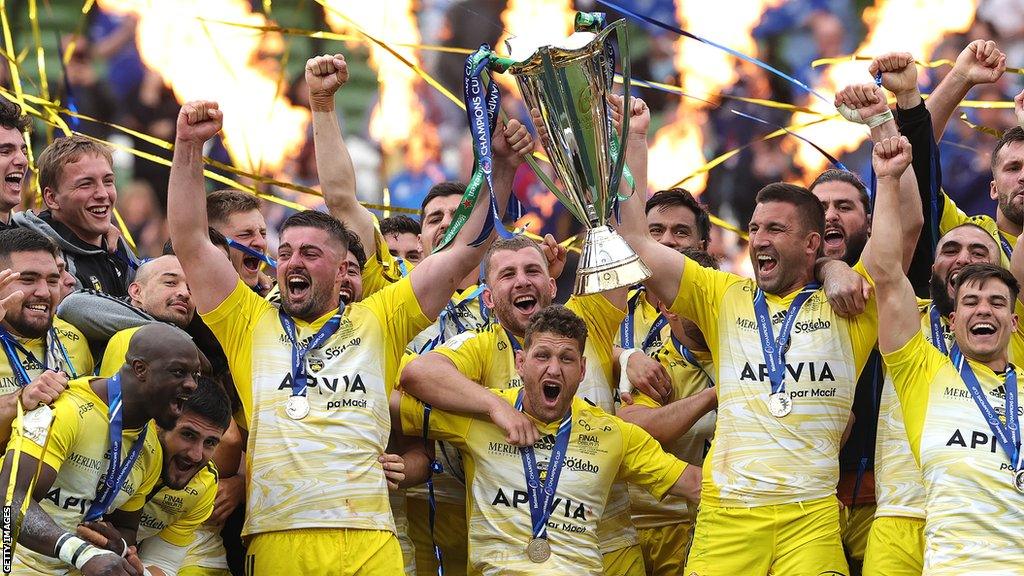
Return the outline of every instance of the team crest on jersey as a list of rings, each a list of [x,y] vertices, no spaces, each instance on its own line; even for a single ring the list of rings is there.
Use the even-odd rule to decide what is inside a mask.
[[[310,358],[308,361],[308,366],[310,371],[315,374],[319,372],[323,369],[325,365],[322,359],[314,358]]]

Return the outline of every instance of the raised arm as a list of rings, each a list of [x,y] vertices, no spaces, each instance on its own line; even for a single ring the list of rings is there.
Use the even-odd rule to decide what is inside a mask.
[[[479,265],[494,236],[494,231],[489,238],[478,246],[470,246],[471,242],[478,236],[491,209],[485,190],[481,190],[473,210],[451,245],[442,251],[432,254],[417,265],[410,273],[410,281],[422,311],[429,318],[435,318],[449,301],[458,283]],[[516,120],[512,120],[506,125],[498,124],[492,137],[493,157],[493,171],[492,176],[498,208],[504,209],[512,192],[512,185],[516,170],[524,161],[523,155],[532,151],[533,140],[524,126]]]
[[[214,101],[191,101],[182,106],[177,119],[175,147],[168,185],[168,223],[171,240],[183,269],[189,280],[189,286],[198,312],[205,313],[212,311],[229,296],[237,284],[238,276],[230,261],[223,256],[223,252],[210,241],[203,174],[202,152],[204,143],[220,131],[223,121],[223,114]]]
[[[662,302],[669,304],[675,302],[687,257],[657,242],[650,236],[644,207],[647,199],[647,173],[648,153],[647,132],[650,122],[650,111],[645,102],[637,98],[630,98],[630,121],[626,147],[626,163],[635,180],[635,190],[632,194],[623,178],[622,192],[631,196],[625,201],[620,203],[620,222],[615,227],[652,272],[652,277],[643,283]],[[620,116],[622,108],[622,97],[612,96],[611,101],[614,116]]]
[[[615,414],[625,421],[636,424],[648,432],[663,446],[676,440],[686,434],[698,420],[717,406],[717,394],[715,388],[709,388],[694,395],[676,400],[659,407],[651,407],[636,403],[629,405],[623,404]]]
[[[1006,66],[1006,55],[998,49],[995,41],[974,40],[959,54],[951,70],[933,91],[927,101],[926,105],[932,117],[932,127],[935,140],[939,141],[953,113],[970,90],[976,85],[995,82],[1002,76]]]
[[[489,390],[462,374],[451,360],[439,353],[430,352],[411,361],[403,370],[400,379],[400,385],[403,390],[427,404],[449,412],[458,412],[479,415],[487,418],[506,431],[510,445],[530,445],[539,439],[539,432],[527,417]]]
[[[318,175],[325,201],[331,214],[342,222],[357,235],[367,254],[375,252],[376,240],[372,214],[357,201],[355,169],[343,137],[335,110],[334,94],[348,81],[349,74],[343,54],[318,56],[307,60],[305,68],[305,79],[308,86]]]
[[[899,136],[898,128],[881,89],[873,84],[857,84],[846,87],[836,95],[836,105],[842,112],[844,107],[855,112],[849,119],[868,125],[871,132],[871,138],[876,143]],[[896,239],[902,252],[899,260],[901,271],[905,274],[914,253],[923,222],[923,218],[916,178],[912,169],[903,169],[898,183],[896,204],[901,212],[901,235]],[[876,239],[874,231],[876,226],[873,218],[872,234],[864,248],[862,259],[867,256],[881,240]],[[876,203],[875,214],[880,210]]]
[[[902,234],[901,209],[898,198],[899,179],[911,162],[910,144],[904,136],[885,138],[876,143],[873,150],[872,163],[877,176],[877,194],[872,236],[876,247],[869,253],[865,250],[864,264],[875,283],[879,322],[879,348],[882,353],[890,353],[903,347],[921,328],[913,289],[902,269],[903,250],[900,241]]]

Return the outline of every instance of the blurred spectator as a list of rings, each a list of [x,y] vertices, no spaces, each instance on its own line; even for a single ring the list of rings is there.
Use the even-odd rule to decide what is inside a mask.
[[[117,204],[118,210],[121,215],[128,230],[136,244],[136,252],[141,257],[155,257],[161,255],[164,244],[169,238],[165,219],[161,214],[153,191],[145,181],[137,180],[127,185],[119,195]]]
[[[433,125],[425,124],[413,131],[404,149],[404,168],[395,174],[388,182],[391,205],[418,209],[431,186],[452,179],[440,162],[440,143]]]
[[[117,105],[108,85],[99,77],[92,59],[92,46],[86,37],[71,35],[66,35],[62,40],[61,54],[63,55],[69,44],[74,42],[74,48],[67,63],[64,67],[65,76],[63,80],[64,94],[63,101],[66,107],[86,116],[105,121],[117,121]],[[111,129],[99,123],[66,116],[65,120],[76,131],[104,140],[109,137]]]
[[[165,84],[159,73],[147,69],[135,95],[125,110],[125,125],[145,134],[170,142],[174,141],[175,123],[180,106],[175,98],[173,93]],[[167,183],[169,176],[169,167],[138,157],[134,157],[133,173],[134,179],[145,181],[153,192],[159,208],[161,217],[166,213]],[[170,160],[171,152],[137,137],[132,137],[134,147],[140,151]]]
[[[130,102],[143,78],[145,67],[142,61],[135,42],[137,16],[130,14],[121,16],[108,13],[97,6],[90,11],[89,39],[93,42],[93,56],[106,64],[107,70],[106,77],[113,96],[122,104]]]

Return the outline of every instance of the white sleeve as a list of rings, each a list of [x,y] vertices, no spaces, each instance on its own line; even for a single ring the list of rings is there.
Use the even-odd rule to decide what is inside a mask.
[[[152,567],[159,568],[168,576],[177,576],[177,573],[185,559],[188,548],[172,544],[157,535],[143,541],[139,546],[139,557],[145,567]]]

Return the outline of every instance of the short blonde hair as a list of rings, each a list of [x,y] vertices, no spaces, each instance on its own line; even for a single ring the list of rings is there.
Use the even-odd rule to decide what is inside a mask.
[[[44,190],[48,187],[57,193],[57,185],[65,165],[76,161],[88,154],[103,157],[112,168],[112,152],[109,146],[80,135],[74,134],[67,137],[57,139],[43,150],[37,161],[40,188]]]

